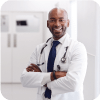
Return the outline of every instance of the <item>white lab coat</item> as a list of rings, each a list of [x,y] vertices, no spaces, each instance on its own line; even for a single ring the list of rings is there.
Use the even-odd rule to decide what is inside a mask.
[[[83,82],[85,77],[87,66],[87,53],[85,48],[83,44],[77,41],[70,38],[67,32],[66,35],[66,40],[65,38],[64,42],[61,47],[56,56],[54,64],[54,70],[58,70],[57,67],[57,65],[60,65],[61,68],[60,71],[67,71],[67,73],[65,77],[62,77],[56,80],[52,81],[48,83],[47,84],[48,88],[52,90],[51,100],[84,100],[83,93]],[[38,87],[37,100],[47,100],[44,98],[44,94],[46,87],[44,87],[41,83],[43,79],[43,78],[47,72],[47,62],[51,46],[51,40],[50,40],[46,43],[41,44],[37,46],[35,51],[33,53],[30,59],[29,65],[30,63],[39,64],[39,58],[40,60],[40,64],[44,62],[45,62],[45,64],[41,66],[40,67],[40,68],[42,72],[26,72],[26,68],[23,72],[21,76],[21,82],[24,87],[34,88]],[[67,49],[66,60],[67,58],[66,63],[62,63],[61,60],[61,59],[65,52],[65,47],[69,46],[68,51]],[[41,56],[41,60],[40,57],[40,52],[42,48],[43,48],[45,44],[47,44],[47,46],[45,47]]]

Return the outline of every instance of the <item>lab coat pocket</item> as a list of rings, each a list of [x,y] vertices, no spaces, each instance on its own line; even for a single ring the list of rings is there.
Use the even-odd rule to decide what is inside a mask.
[[[46,72],[46,64],[47,63],[43,62],[45,64],[40,65],[39,67],[42,72]]]
[[[60,71],[68,71],[68,63],[67,62],[63,63],[61,62],[59,63],[60,67]]]
[[[69,57],[67,52],[65,59],[66,57],[66,61],[64,62],[60,61],[62,60],[59,61],[60,69],[59,71],[68,71],[69,63]],[[58,68],[57,67],[57,69],[58,69]]]

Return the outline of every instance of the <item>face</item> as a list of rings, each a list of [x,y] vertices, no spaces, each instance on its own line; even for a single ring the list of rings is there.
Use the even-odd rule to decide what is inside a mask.
[[[47,22],[47,26],[52,34],[54,39],[57,40],[61,38],[63,35],[64,37],[64,35],[66,32],[67,27],[69,27],[69,21],[67,17],[67,13],[63,10],[55,8],[55,9],[52,10],[49,14],[49,18]]]

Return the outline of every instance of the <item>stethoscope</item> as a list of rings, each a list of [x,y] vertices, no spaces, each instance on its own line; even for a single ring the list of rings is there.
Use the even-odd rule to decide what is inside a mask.
[[[66,48],[66,50],[62,58],[61,57],[61,62],[64,63],[66,62],[66,54],[68,49],[68,45]],[[46,43],[45,45],[41,50],[40,54],[40,58],[41,58],[42,52],[43,54],[43,51],[47,45]],[[37,64],[37,66],[43,65],[45,63],[43,62],[42,64]],[[60,70],[60,65],[57,65],[58,70]],[[50,38],[45,42],[47,43],[51,38]],[[39,63],[40,63],[40,59],[39,59]]]

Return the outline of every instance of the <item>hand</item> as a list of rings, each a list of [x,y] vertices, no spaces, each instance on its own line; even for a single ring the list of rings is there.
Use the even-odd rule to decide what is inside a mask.
[[[47,84],[46,84],[43,86],[47,87]]]
[[[34,72],[41,72],[40,68],[36,65],[35,64],[31,64],[31,66],[29,66],[26,68],[27,72],[32,72],[34,69]]]
[[[58,79],[58,78],[66,76],[66,73],[68,72],[62,71],[56,71],[55,74],[56,78]],[[51,81],[53,81],[54,80],[53,73],[52,71],[51,73]]]
[[[66,73],[68,72],[62,71],[56,71],[55,74],[56,78],[58,79],[58,78],[66,76]]]

